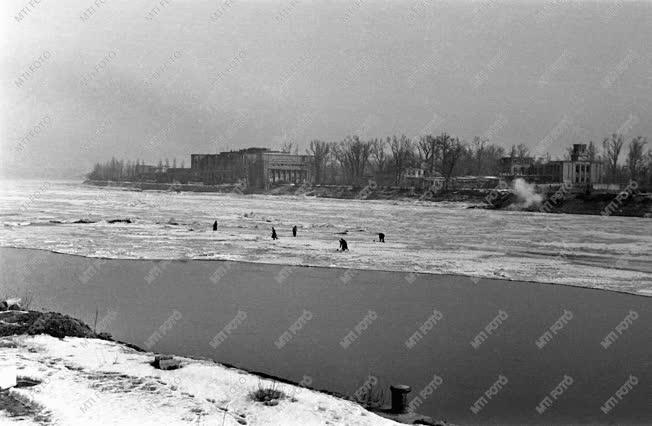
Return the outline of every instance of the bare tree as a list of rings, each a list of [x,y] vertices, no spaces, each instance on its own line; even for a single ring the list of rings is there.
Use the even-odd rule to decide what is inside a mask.
[[[631,179],[636,181],[642,173],[645,165],[644,152],[644,147],[647,143],[647,139],[640,136],[632,139],[629,144],[628,149],[629,147],[626,163]]]
[[[313,156],[313,161],[315,173],[315,183],[320,184],[322,183],[323,175],[326,164],[329,154],[331,150],[331,145],[325,141],[313,140],[310,143],[309,147],[306,151],[308,154]]]
[[[113,180],[117,181],[134,176],[135,166],[130,160],[125,161],[123,160],[117,160],[113,156],[111,160],[105,163],[97,163],[95,164],[92,172],[87,175],[88,179],[101,180]]]
[[[621,151],[624,144],[624,139],[622,134],[617,134],[613,133],[610,137],[603,139],[603,148],[605,159],[607,163],[607,167],[613,183],[615,182],[617,177],[618,171],[618,162]]]
[[[418,151],[421,159],[427,166],[427,171],[430,176],[434,175],[435,170],[436,146],[436,139],[431,135],[420,136],[417,146]]]
[[[445,133],[443,133],[436,138],[437,150],[441,159],[441,166],[442,173],[445,179],[444,185],[444,189],[448,189],[449,184],[456,164],[459,159],[463,154],[465,147],[463,143],[458,138],[454,138]]]
[[[488,143],[488,139],[476,136],[473,140],[472,145],[473,156],[476,162],[475,169],[475,174],[480,175],[485,174],[486,168],[485,169],[486,151],[486,147]]]
[[[648,149],[647,155],[645,156],[644,161],[645,163],[644,172],[645,178],[644,176],[644,181],[648,186],[648,188],[652,187],[652,149]]]
[[[376,173],[382,173],[386,170],[389,160],[387,153],[385,149],[387,142],[381,138],[377,139],[373,139],[371,142],[371,159],[372,157]]]
[[[399,184],[405,170],[409,165],[413,154],[412,142],[404,135],[399,138],[393,136],[390,142],[390,146],[392,153],[392,159],[394,168],[395,180],[395,185]]]
[[[500,160],[505,156],[505,149],[497,145],[491,144],[486,148],[485,159],[485,163],[487,168],[486,173],[493,175],[499,174],[501,168],[500,164]]]
[[[324,173],[324,180],[328,174],[329,182],[333,183],[337,182],[338,171],[342,171],[343,167],[341,163],[337,154],[339,143],[337,142],[328,142],[329,148],[329,153],[327,156]]]
[[[133,168],[132,164],[130,160],[127,160],[126,165],[125,175],[129,178],[133,176]]]
[[[365,142],[360,140],[358,136],[348,136],[344,141],[340,142],[334,152],[349,179],[349,182],[355,184],[360,183],[365,171],[366,166],[369,160],[372,145],[370,141]]]
[[[462,146],[460,154],[457,159],[453,169],[452,176],[467,175],[473,175],[477,174],[478,169],[474,151],[466,143],[460,142]]]
[[[530,152],[528,147],[523,144],[516,145],[516,149],[517,157],[522,160],[523,159],[530,156]]]

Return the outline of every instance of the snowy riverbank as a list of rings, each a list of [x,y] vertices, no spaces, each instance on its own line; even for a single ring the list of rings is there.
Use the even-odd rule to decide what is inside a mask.
[[[319,392],[293,385],[277,383],[240,370],[227,367],[208,361],[180,357],[182,368],[168,371],[159,370],[150,365],[155,354],[138,351],[116,342],[95,339],[68,337],[60,339],[45,335],[30,336],[22,335],[0,338],[0,360],[2,364],[15,366],[17,374],[23,386],[0,392],[0,423],[13,422],[24,425],[46,422],[63,425],[114,424],[160,425],[165,424],[246,425],[294,424],[299,425],[325,424],[370,425],[388,425],[396,423],[373,414],[355,403]],[[288,396],[269,404],[252,401],[250,393],[260,388],[274,386]]]

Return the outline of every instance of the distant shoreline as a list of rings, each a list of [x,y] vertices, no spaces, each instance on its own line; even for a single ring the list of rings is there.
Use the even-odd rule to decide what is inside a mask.
[[[508,191],[502,191],[497,199],[491,195],[496,191],[490,189],[456,190],[424,196],[424,191],[419,191],[412,188],[392,187],[378,187],[372,190],[348,185],[320,185],[302,186],[288,185],[276,187],[266,191],[260,190],[242,190],[235,184],[214,185],[192,184],[179,184],[151,182],[108,181],[86,180],[82,184],[101,187],[115,187],[141,191],[157,190],[162,191],[252,194],[277,195],[302,195],[320,198],[409,201],[451,202],[469,203],[468,208],[474,208],[504,210],[519,210],[543,213],[582,214],[587,215],[601,215],[605,212],[612,216],[652,218],[652,194],[633,194],[621,202],[617,200],[619,195],[610,193],[570,194],[563,202],[553,206],[549,205],[544,211],[541,206],[519,207],[516,195]]]

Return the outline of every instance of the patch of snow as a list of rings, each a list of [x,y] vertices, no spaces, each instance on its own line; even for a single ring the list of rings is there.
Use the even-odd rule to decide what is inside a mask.
[[[34,407],[56,424],[75,425],[123,425],[127,424],[148,425],[204,424],[209,425],[299,425],[336,424],[359,425],[391,425],[395,423],[367,411],[355,403],[302,387],[285,384],[275,384],[288,396],[272,406],[252,401],[248,394],[260,387],[272,386],[273,382],[246,372],[211,362],[180,357],[182,368],[169,371],[158,370],[150,365],[155,354],[139,352],[118,343],[93,339],[72,338],[58,339],[44,335],[34,336],[13,336],[0,339],[10,344],[0,345],[0,358],[14,360],[20,377],[27,377],[40,381],[37,386],[11,389],[12,395]],[[0,408],[0,422],[26,424],[10,417]]]

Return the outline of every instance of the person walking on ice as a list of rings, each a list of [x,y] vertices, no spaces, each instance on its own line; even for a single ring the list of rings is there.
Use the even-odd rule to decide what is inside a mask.
[[[347,241],[342,238],[341,237],[339,241],[340,245],[340,249],[339,250],[343,251],[342,252],[346,251],[350,251],[348,249]]]
[[[272,227],[272,236],[271,236],[273,240],[277,240],[278,238],[277,234],[274,227]]]
[[[292,231],[293,237],[296,237],[297,235],[297,226],[295,226],[297,225],[293,226]]]

